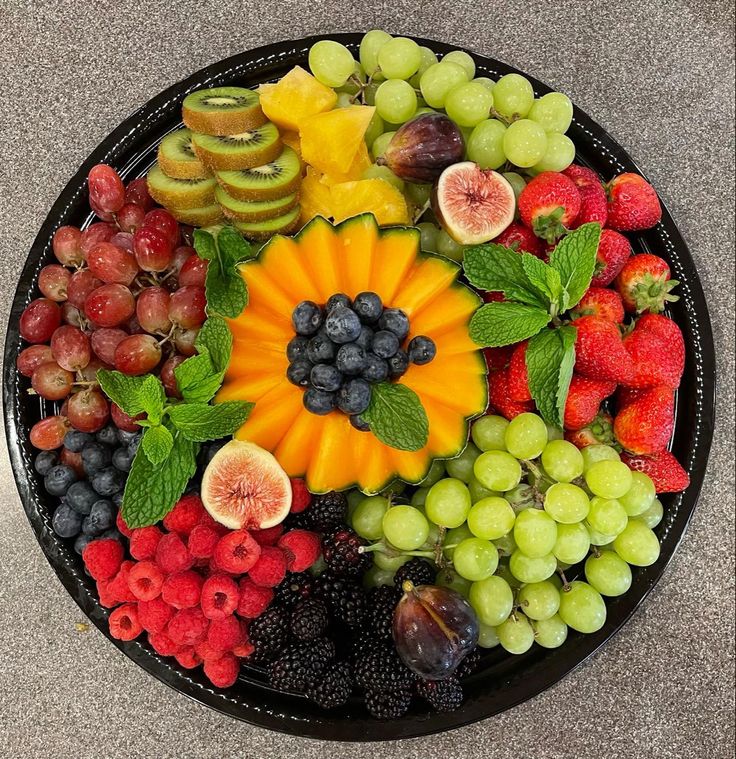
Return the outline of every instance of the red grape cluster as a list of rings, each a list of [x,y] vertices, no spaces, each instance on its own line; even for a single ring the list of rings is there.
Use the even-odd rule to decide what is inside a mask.
[[[20,337],[32,344],[21,352],[16,363],[20,372],[31,379],[32,390],[44,399],[63,402],[59,414],[42,419],[31,430],[31,444],[44,451],[59,448],[69,428],[96,433],[111,418],[119,428],[134,431],[139,426],[106,398],[95,381],[98,369],[113,368],[128,375],[140,375],[157,370],[169,396],[179,396],[173,369],[195,351],[194,342],[205,317],[205,278],[207,264],[187,242],[188,234],[167,210],[153,206],[145,178],[133,179],[126,187],[114,169],[102,163],[92,168],[88,176],[90,207],[100,219],[83,231],[73,226],[62,226],[55,232],[51,246],[58,263],[46,265],[39,274],[38,286],[43,297],[33,300],[20,316]]]

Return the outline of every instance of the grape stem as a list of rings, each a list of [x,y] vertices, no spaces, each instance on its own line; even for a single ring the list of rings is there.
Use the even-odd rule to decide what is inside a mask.
[[[427,200],[421,208],[419,208],[413,218],[413,224],[416,224],[421,217],[430,207],[430,200]]]
[[[446,547],[442,545],[446,534],[446,527],[440,526],[436,543],[434,549],[434,561],[440,569],[444,568],[444,564],[445,564],[443,552]]]

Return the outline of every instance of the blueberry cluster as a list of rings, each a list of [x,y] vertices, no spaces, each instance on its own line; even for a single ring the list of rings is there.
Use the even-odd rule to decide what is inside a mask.
[[[89,542],[100,537],[121,538],[115,527],[118,508],[122,500],[126,479],[141,438],[141,432],[127,432],[110,425],[94,434],[71,430],[65,435],[64,446],[67,463],[63,463],[56,451],[42,451],[35,457],[34,468],[44,479],[44,488],[50,495],[61,498],[52,518],[52,528],[61,538],[75,538],[74,549],[80,555]]]
[[[334,294],[323,307],[309,300],[299,302],[291,315],[296,335],[287,346],[288,367],[287,376],[292,383],[305,389],[303,405],[310,412],[323,416],[336,408],[348,415],[356,429],[367,430],[368,426],[360,416],[370,405],[372,384],[400,378],[407,370],[410,363],[421,365],[429,363],[436,356],[436,346],[428,336],[416,336],[403,348],[410,329],[408,316],[400,309],[384,307],[380,297],[375,292],[360,292],[353,301],[343,293]]]

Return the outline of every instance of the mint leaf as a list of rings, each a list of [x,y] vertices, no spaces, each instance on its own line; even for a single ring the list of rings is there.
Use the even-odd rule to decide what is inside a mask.
[[[196,470],[196,455],[199,449],[198,444],[188,440],[178,432],[173,438],[173,445],[166,459],[159,464],[153,464],[147,457],[141,445],[137,451],[126,483],[121,510],[123,519],[130,528],[134,528],[152,525],[161,520],[171,509],[180,497]]]
[[[195,345],[199,353],[181,363],[174,371],[178,386],[184,400],[191,403],[205,403],[213,397],[221,385],[229,361],[232,348],[232,336],[226,323],[221,317],[211,316],[206,320],[197,337]]]
[[[141,442],[141,446],[146,456],[151,463],[155,465],[161,464],[169,455],[172,449],[174,441],[172,433],[164,426],[158,425],[148,428],[144,433]]]
[[[205,321],[195,341],[195,346],[200,353],[205,349],[209,354],[212,360],[212,364],[217,371],[222,371],[227,368],[232,350],[233,339],[227,323],[221,318],[217,316],[212,316]]]
[[[559,428],[563,426],[564,410],[575,359],[575,351],[574,347],[576,330],[570,327],[562,327],[557,329],[543,330],[529,340],[526,355],[526,362],[529,386],[532,396],[541,415],[546,422]]]
[[[562,341],[563,353],[562,359],[560,363],[560,370],[557,395],[557,406],[561,422],[560,428],[564,419],[564,413],[576,357],[575,348],[577,333],[577,328],[567,325],[557,329],[558,334]]]
[[[406,385],[385,382],[373,385],[370,405],[362,415],[369,424],[372,432],[380,441],[389,446],[400,450],[411,451],[418,450],[427,444],[429,428],[426,412],[417,394]]]
[[[567,294],[566,305],[565,309],[574,307],[580,300],[589,286],[595,269],[596,259],[601,233],[601,226],[597,223],[586,223],[566,235],[550,254],[549,264],[560,274],[562,285]]]
[[[254,257],[257,251],[254,247],[250,245],[234,227],[230,226],[225,226],[219,232],[217,238],[217,244],[223,264],[228,265],[232,265]]]
[[[210,261],[217,258],[217,246],[213,235],[201,229],[194,230],[194,248],[200,258]]]
[[[477,310],[471,319],[469,327],[469,333],[472,340],[484,347],[498,347],[512,344],[528,338],[536,334],[551,321],[551,315],[542,308],[525,305],[519,303],[501,302],[486,304]]]
[[[169,416],[173,424],[179,432],[192,441],[201,442],[217,439],[234,433],[247,419],[252,409],[254,404],[242,401],[231,401],[213,405],[201,403],[189,403],[172,406],[169,410]]]
[[[214,313],[230,318],[235,318],[241,314],[248,301],[246,284],[241,275],[233,265],[224,266],[213,259],[208,267],[206,276],[205,287],[208,313]]]
[[[100,369],[97,374],[97,380],[104,393],[126,413],[131,416],[136,416],[146,410],[146,400],[147,394],[142,391],[143,386],[146,381],[147,376],[129,376],[117,371]]]
[[[153,424],[159,424],[166,400],[165,390],[159,378],[151,374],[143,376],[139,391],[139,399],[143,410]]]

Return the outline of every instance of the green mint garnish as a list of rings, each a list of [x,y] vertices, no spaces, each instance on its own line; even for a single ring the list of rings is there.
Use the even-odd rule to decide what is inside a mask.
[[[397,383],[383,382],[373,386],[370,405],[362,415],[370,426],[372,433],[383,443],[398,450],[413,451],[418,450],[428,443],[429,426],[426,412],[417,394],[407,386]]]

